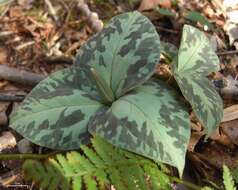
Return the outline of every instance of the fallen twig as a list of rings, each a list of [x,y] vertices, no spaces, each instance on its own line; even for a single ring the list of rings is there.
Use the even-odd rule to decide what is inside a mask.
[[[73,59],[69,57],[65,56],[54,56],[56,57],[52,56],[48,56],[48,57],[43,58],[44,62],[51,64],[73,64]]]
[[[4,65],[0,65],[0,78],[3,79],[14,82],[19,83],[25,85],[35,86],[37,84],[43,79],[45,78],[44,75],[34,73],[22,70],[17,70],[19,69],[9,67]]]
[[[59,19],[58,18],[56,11],[53,6],[50,0],[45,0],[45,4],[47,5],[49,13],[53,18],[55,22],[58,22]]]
[[[25,96],[21,95],[9,95],[0,93],[0,102],[19,102],[24,101],[22,100],[26,97]]]
[[[98,32],[102,30],[103,26],[103,22],[99,19],[98,14],[95,12],[91,12],[91,11],[88,6],[84,1],[85,0],[79,0],[79,2],[77,6],[78,10],[84,14],[86,16],[87,20],[87,21],[89,25],[92,29],[94,32]]]
[[[231,51],[217,52],[217,55],[222,56],[227,55],[238,54],[238,50],[229,50]]]
[[[29,153],[19,154],[21,153],[17,154],[12,154],[6,153],[6,154],[1,153],[0,156],[0,160],[18,160],[33,159],[39,160],[46,159],[55,155],[59,153],[60,153],[60,151],[56,151],[51,153],[45,154],[37,154]]]
[[[0,32],[0,37],[3,37],[8,36],[14,34],[14,32],[12,31],[4,31]]]
[[[15,49],[19,51],[20,50],[33,45],[35,44],[35,41],[30,41],[25,43],[24,43],[16,47]]]

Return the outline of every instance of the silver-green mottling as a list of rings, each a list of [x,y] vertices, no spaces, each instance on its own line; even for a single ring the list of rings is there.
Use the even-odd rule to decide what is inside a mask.
[[[151,158],[157,161],[161,161],[177,167],[181,175],[184,167],[186,150],[190,135],[189,118],[187,107],[179,98],[175,91],[169,87],[164,83],[160,81],[151,81],[137,88],[131,93],[122,97],[113,103],[109,109],[106,107],[101,109],[90,122],[89,127],[89,131],[106,139],[113,144],[120,147],[128,150]]]
[[[87,125],[90,118],[102,105],[98,100],[100,99],[95,86],[89,79],[84,71],[78,68],[72,68],[59,71],[39,83],[26,98],[19,109],[12,116],[11,114],[10,126],[26,138],[41,146],[48,147],[54,149],[74,149],[79,147],[84,142],[88,141],[89,135],[87,129]]]
[[[215,72],[219,70],[219,60],[217,56],[213,50],[209,41],[204,33],[193,27],[185,25],[183,29],[183,34],[181,44],[179,50],[177,61],[174,62],[173,67],[173,73],[176,80],[184,96],[188,101],[191,105],[196,115],[207,131],[207,135],[210,136],[219,125],[223,116],[223,104],[222,100],[210,81],[206,78],[211,72]]]
[[[76,65],[83,67],[87,65],[94,68],[104,79],[110,87],[114,93],[115,97],[119,97],[138,85],[146,81],[153,73],[155,66],[158,61],[160,53],[160,42],[159,37],[152,23],[146,17],[135,11],[135,12],[123,14],[115,17],[111,20],[107,27],[105,27],[102,31],[91,38],[79,51],[76,58]]]

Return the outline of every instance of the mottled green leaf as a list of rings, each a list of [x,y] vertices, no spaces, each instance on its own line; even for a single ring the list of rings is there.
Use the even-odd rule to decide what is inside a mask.
[[[192,107],[196,115],[207,131],[209,136],[218,126],[223,116],[223,104],[221,99],[212,84],[207,78],[207,77],[211,72],[215,72],[219,70],[219,60],[217,56],[213,50],[209,41],[204,33],[193,27],[185,25],[183,30],[183,34],[181,43],[178,55],[178,60],[173,65],[173,70],[174,76],[184,96],[188,100]]]
[[[39,145],[55,149],[71,149],[78,148],[81,143],[88,140],[89,134],[87,131],[87,124],[90,117],[102,106],[98,101],[100,98],[96,90],[96,86],[90,81],[86,72],[78,68],[70,68],[55,73],[38,84],[26,98],[20,108],[11,117],[10,126],[26,138]]]
[[[87,65],[94,68],[104,79],[112,90],[115,96],[119,97],[138,85],[144,82],[152,75],[155,65],[158,61],[160,53],[160,42],[159,37],[152,23],[144,16],[138,12],[133,12],[124,14],[114,17],[108,25],[100,32],[91,38],[79,51],[76,58],[76,65],[83,67]]]
[[[178,97],[176,93],[164,83],[160,81],[155,82],[151,81],[135,89],[129,94],[122,97],[113,103],[109,109],[106,107],[97,112],[96,116],[90,120],[89,126],[89,130],[92,134],[96,134],[106,139],[113,144],[120,147],[156,160],[170,164],[178,168],[181,174],[184,168],[185,156],[188,141],[190,136],[189,117],[186,106]]]

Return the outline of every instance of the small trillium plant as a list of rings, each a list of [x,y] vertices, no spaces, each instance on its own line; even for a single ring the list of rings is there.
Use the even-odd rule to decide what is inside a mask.
[[[91,38],[79,51],[76,57],[75,66],[54,73],[37,85],[26,98],[19,109],[11,117],[11,127],[26,138],[39,145],[55,149],[69,150],[78,148],[82,144],[88,142],[90,135],[96,135],[102,137],[114,145],[167,164],[177,167],[181,175],[184,167],[186,150],[190,136],[189,115],[187,105],[181,101],[178,93],[164,81],[151,79],[155,66],[159,62],[160,52],[172,55],[172,72],[185,98],[190,104],[197,117],[203,125],[209,135],[215,130],[221,121],[223,110],[222,101],[210,82],[206,77],[210,72],[219,71],[219,61],[208,40],[202,32],[191,26],[185,25],[179,50],[174,47],[172,51],[164,45],[161,47],[159,36],[151,22],[138,12],[131,12],[114,17],[102,31]]]

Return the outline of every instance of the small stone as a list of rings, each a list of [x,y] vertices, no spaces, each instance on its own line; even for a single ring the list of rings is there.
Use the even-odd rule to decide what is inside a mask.
[[[31,142],[26,139],[24,139],[20,140],[17,144],[18,150],[20,153],[32,153],[33,151],[31,144]]]

